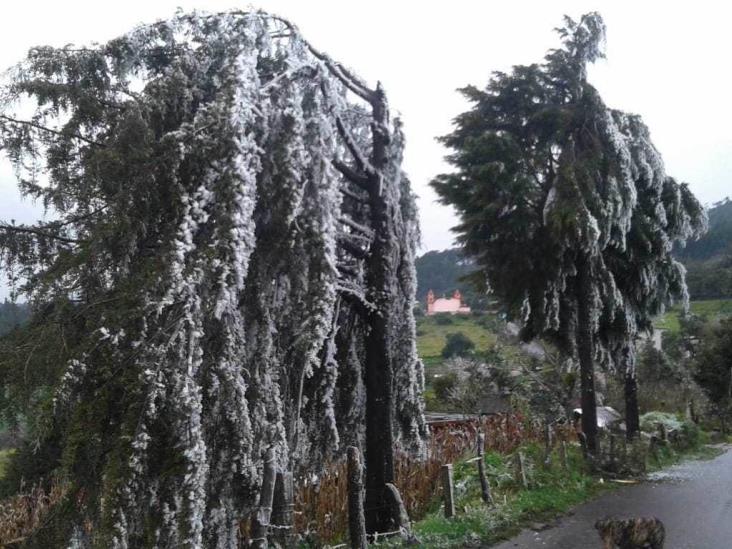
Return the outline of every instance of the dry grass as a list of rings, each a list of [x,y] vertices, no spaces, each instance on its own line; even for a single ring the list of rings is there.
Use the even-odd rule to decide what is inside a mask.
[[[18,545],[41,524],[50,509],[64,498],[66,494],[65,488],[60,483],[54,483],[48,491],[38,486],[28,493],[14,496],[0,502],[0,547],[12,547]]]
[[[443,464],[455,462],[476,452],[477,433],[480,429],[486,436],[486,450],[507,454],[523,443],[543,440],[543,431],[539,425],[528,425],[520,415],[496,415],[480,419],[444,423],[432,427],[425,458],[420,461],[405,455],[397,456],[395,469],[396,483],[412,520],[420,520],[436,502],[439,495],[439,480],[440,468]],[[345,461],[330,465],[325,474],[318,478],[307,479],[298,486],[296,497],[296,527],[298,532],[321,543],[333,543],[343,540],[347,532],[347,478]]]
[[[456,462],[475,453],[478,430],[485,434],[485,450],[508,454],[521,444],[543,440],[542,426],[528,423],[519,415],[495,415],[479,419],[449,422],[432,426],[425,457],[421,460],[407,455],[398,455],[395,464],[396,484],[412,520],[420,520],[438,501],[440,468],[443,464]],[[297,532],[321,544],[337,542],[344,539],[347,533],[347,480],[345,460],[330,465],[322,476],[302,479],[296,489],[295,515]],[[66,492],[62,485],[54,484],[48,492],[38,487],[23,495],[18,495],[0,502],[0,547],[10,547],[20,542],[39,526],[50,509],[64,498]],[[246,538],[247,520],[242,522],[242,536]],[[570,432],[559,432],[559,438],[566,438]]]

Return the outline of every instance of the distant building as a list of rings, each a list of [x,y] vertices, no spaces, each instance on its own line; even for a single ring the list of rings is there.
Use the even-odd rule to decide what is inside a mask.
[[[440,313],[459,314],[469,314],[471,311],[470,307],[463,304],[461,294],[459,290],[455,290],[451,298],[436,298],[434,292],[430,289],[427,295],[427,315],[432,315]]]

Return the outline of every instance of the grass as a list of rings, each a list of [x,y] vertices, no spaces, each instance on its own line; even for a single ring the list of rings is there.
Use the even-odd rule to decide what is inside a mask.
[[[423,547],[437,548],[478,546],[507,539],[531,523],[547,520],[564,513],[576,505],[611,487],[588,473],[578,447],[569,446],[569,469],[565,470],[559,463],[559,456],[553,453],[553,464],[546,470],[540,464],[544,454],[536,443],[521,447],[527,462],[526,472],[530,484],[528,489],[523,489],[517,484],[513,474],[513,456],[490,453],[485,456],[486,470],[489,476],[495,505],[489,508],[481,501],[476,462],[463,462],[455,465],[456,516],[450,519],[445,518],[439,502],[435,502],[434,508],[425,518],[414,525],[414,532]],[[393,540],[382,546],[396,546]]]
[[[479,320],[471,316],[456,316],[450,316],[447,324],[441,324],[446,321],[437,316],[419,317],[417,324],[417,346],[419,354],[427,366],[436,365],[443,361],[441,354],[446,342],[446,338],[449,333],[462,332],[476,344],[475,352],[484,352],[490,350],[496,342],[496,335],[480,324]]]
[[[711,318],[732,315],[732,299],[719,299],[717,300],[710,300],[694,301],[690,303],[690,312],[695,315]],[[680,329],[679,317],[681,313],[680,306],[675,306],[668,311],[654,322],[654,326],[659,329],[667,330],[674,333],[678,332]]]
[[[16,449],[9,449],[7,450],[0,450],[0,479],[5,477],[7,467],[10,460],[13,454],[15,453]]]
[[[495,505],[489,508],[481,501],[476,462],[467,461],[455,464],[456,517],[445,519],[440,503],[436,501],[427,516],[413,525],[414,533],[420,541],[420,546],[429,548],[476,547],[496,543],[516,535],[522,528],[550,521],[603,492],[618,487],[616,483],[603,481],[601,477],[590,473],[577,445],[568,445],[568,470],[561,466],[557,452],[553,452],[551,465],[547,468],[541,466],[543,451],[537,443],[521,446],[528,465],[526,470],[529,483],[528,490],[519,486],[513,476],[513,455],[486,454],[485,461]],[[696,446],[683,452],[661,447],[654,457],[649,456],[647,462],[649,471],[659,470],[687,459],[711,459],[723,451],[704,445],[709,439],[703,434]],[[401,542],[390,540],[379,545],[385,547],[396,547]]]

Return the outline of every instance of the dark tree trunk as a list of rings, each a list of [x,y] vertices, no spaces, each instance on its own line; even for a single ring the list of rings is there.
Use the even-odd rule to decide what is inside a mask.
[[[354,140],[338,119],[338,129],[352,155],[355,169],[335,159],[333,164],[349,181],[367,192],[371,239],[365,261],[368,308],[362,312],[369,329],[365,344],[364,382],[366,394],[365,420],[366,424],[365,456],[366,526],[369,533],[390,531],[392,524],[391,515],[385,497],[386,483],[394,483],[393,390],[393,377],[389,337],[389,330],[392,306],[390,297],[396,287],[398,247],[394,226],[394,205],[389,202],[389,185],[393,183],[386,178],[394,176],[388,170],[391,139],[386,98],[380,84],[373,90],[367,90],[359,83],[348,79],[339,67],[337,71],[346,85],[370,104],[372,109],[372,150],[369,158],[365,159]]]
[[[580,366],[580,378],[582,421],[582,429],[585,439],[587,451],[593,456],[597,454],[597,417],[594,372],[594,360],[591,305],[592,301],[591,280],[592,275],[587,257],[582,257],[578,262],[578,320],[576,330],[577,347]]]
[[[624,397],[625,395],[626,437],[629,441],[640,434],[640,430],[639,418],[637,377],[634,371],[627,371],[625,374]]]
[[[369,299],[377,307],[369,313],[370,329],[366,343],[365,385],[366,391],[366,436],[365,447],[366,477],[365,481],[366,497],[366,526],[369,533],[390,531],[391,527],[391,513],[385,497],[386,483],[394,483],[393,399],[391,354],[389,347],[389,301],[395,265],[393,261],[395,244],[389,206],[382,188],[388,150],[389,140],[386,101],[382,89],[378,87],[372,100],[373,114],[373,151],[371,161],[374,170],[369,176],[370,184],[369,201],[374,237],[367,261],[367,280],[370,293]]]

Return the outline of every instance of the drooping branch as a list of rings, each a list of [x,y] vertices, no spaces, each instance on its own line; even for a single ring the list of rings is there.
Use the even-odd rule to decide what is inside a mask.
[[[87,242],[86,240],[78,239],[56,235],[32,227],[9,225],[2,223],[0,225],[0,229],[9,232],[32,234],[44,238],[52,239],[71,244],[78,244]]]
[[[17,119],[4,115],[0,114],[0,119],[10,123],[31,127],[38,130],[63,137],[69,137],[80,140],[94,146],[100,147],[104,147],[104,144],[75,133],[69,133],[50,128],[31,121]]]

